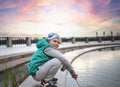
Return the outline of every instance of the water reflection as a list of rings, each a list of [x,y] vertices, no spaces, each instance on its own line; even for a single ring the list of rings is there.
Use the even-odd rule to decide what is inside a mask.
[[[79,75],[78,81],[81,85],[83,87],[120,87],[120,65],[119,67],[120,63],[120,50],[103,50],[105,51],[101,50],[103,51],[97,51],[88,53],[83,55],[78,58],[73,62],[73,66]],[[67,80],[67,87],[79,87],[75,81],[76,80],[71,79],[71,77],[68,73]]]

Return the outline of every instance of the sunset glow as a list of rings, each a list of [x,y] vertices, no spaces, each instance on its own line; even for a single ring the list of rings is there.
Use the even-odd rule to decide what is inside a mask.
[[[3,33],[22,33],[31,35],[34,34],[46,35],[50,32],[54,32],[58,33],[62,36],[82,36],[90,32],[93,32],[97,30],[106,29],[115,29],[120,30],[120,0],[74,0],[0,0],[0,32]]]

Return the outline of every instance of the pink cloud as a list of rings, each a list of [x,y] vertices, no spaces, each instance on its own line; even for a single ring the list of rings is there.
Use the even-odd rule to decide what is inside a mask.
[[[37,2],[36,1],[32,1],[28,3],[28,4],[20,6],[22,7],[20,8],[23,13],[29,11],[30,11],[34,8],[36,7]]]
[[[115,12],[119,12],[120,11],[120,7],[117,7],[119,8],[111,9],[106,11],[100,12],[100,15],[105,15],[115,13]]]
[[[112,0],[104,0],[106,1],[102,0],[73,0],[73,2],[81,8],[81,7],[85,9],[84,10],[90,14],[96,15],[100,13],[99,12],[106,10],[106,8],[108,8],[111,1]]]
[[[51,17],[52,14],[66,15],[67,16],[63,19],[65,20],[72,23],[84,24],[84,23],[92,21],[97,23],[107,21],[112,18],[110,18],[105,16],[105,18],[102,18],[102,16],[112,14],[110,13],[116,12],[120,10],[120,8],[112,9],[113,10],[109,9],[108,11],[109,6],[111,2],[111,0],[79,0],[71,0],[73,1],[65,0],[56,1],[54,0],[28,0],[30,1],[22,0],[16,0],[16,2],[13,2],[13,0],[6,0],[8,1],[4,1],[3,5],[0,5],[0,9],[6,8],[6,5],[9,8],[16,8],[18,10],[17,13],[14,13],[13,16],[12,20],[15,22],[22,22],[22,21],[26,22],[39,23],[43,21],[53,21],[48,19],[51,19],[46,17]],[[72,5],[78,6],[76,7],[78,8],[73,8]],[[4,19],[2,20],[8,20],[6,19],[8,18]],[[54,20],[54,17],[53,18]]]
[[[0,9],[8,8],[12,8],[16,7],[16,4],[11,1],[13,0],[7,0],[9,1],[5,1],[0,4]]]

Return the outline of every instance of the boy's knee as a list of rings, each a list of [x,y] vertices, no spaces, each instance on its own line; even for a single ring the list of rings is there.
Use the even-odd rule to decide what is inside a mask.
[[[54,65],[60,67],[61,65],[61,61],[56,58],[54,58]]]

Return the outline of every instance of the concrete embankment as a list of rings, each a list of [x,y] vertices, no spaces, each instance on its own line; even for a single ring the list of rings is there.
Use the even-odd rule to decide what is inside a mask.
[[[77,57],[86,53],[89,52],[100,49],[112,47],[120,47],[120,44],[114,45],[116,44],[112,45],[106,46],[101,46],[97,47],[99,46],[95,47],[92,47],[83,49],[79,49],[68,52],[67,51],[64,55],[67,59],[69,62],[73,62]],[[67,71],[63,72],[62,72],[59,70],[56,76],[58,79],[58,87],[66,87],[66,81]],[[33,87],[37,86],[40,87],[38,85],[41,83],[38,81],[36,81],[30,76],[25,80],[24,81],[19,87]]]

